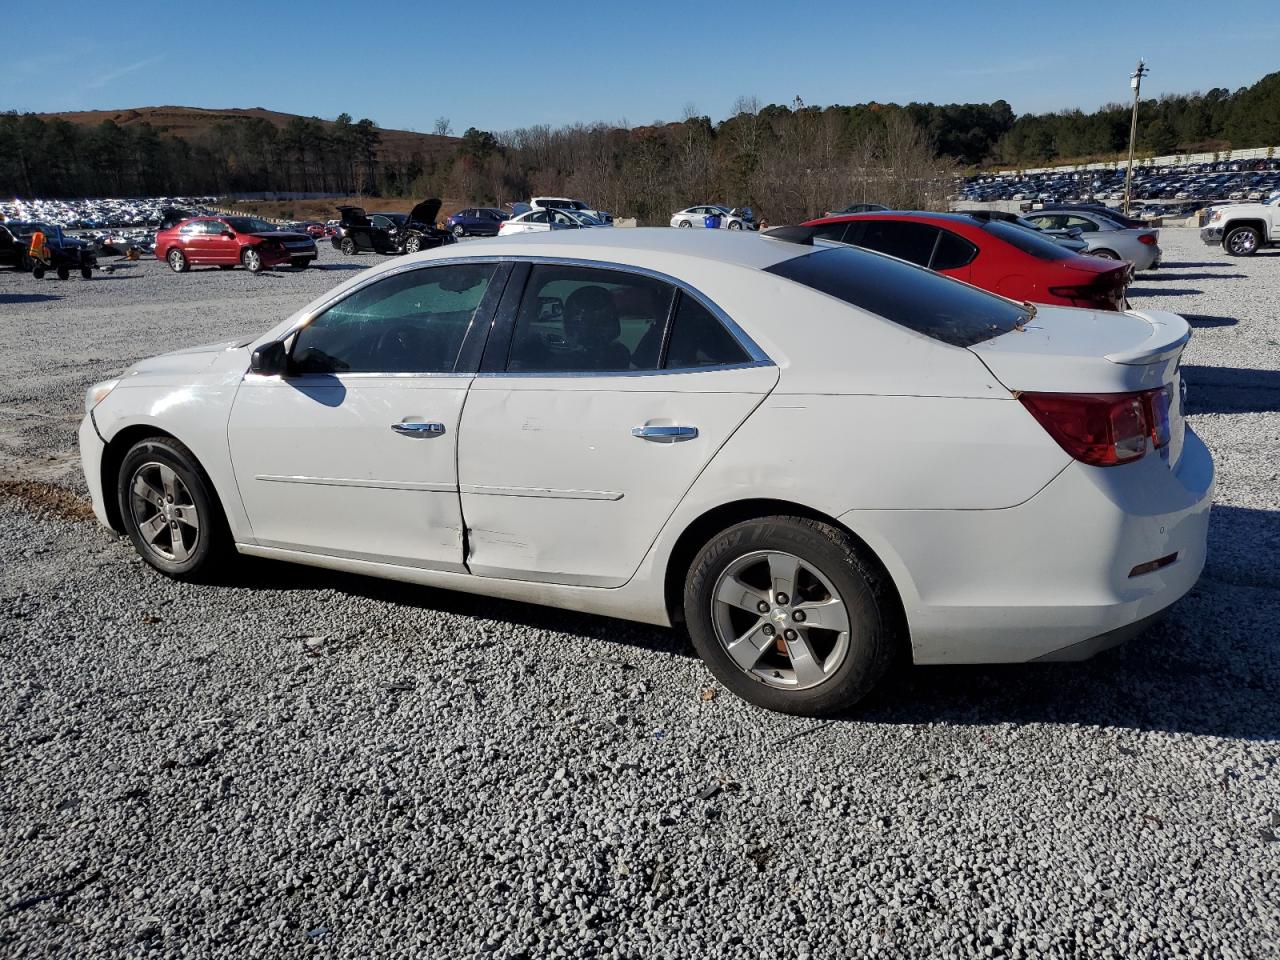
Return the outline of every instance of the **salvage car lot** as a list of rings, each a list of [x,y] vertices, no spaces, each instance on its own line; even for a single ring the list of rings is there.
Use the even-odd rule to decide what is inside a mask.
[[[1267,954],[1280,936],[1274,892],[1280,875],[1280,713],[1274,625],[1280,612],[1280,253],[1233,261],[1201,245],[1194,231],[1164,230],[1165,267],[1134,285],[1134,305],[1183,312],[1197,330],[1184,359],[1194,427],[1215,453],[1220,481],[1203,581],[1146,637],[1086,664],[901,671],[851,719],[827,724],[766,714],[719,692],[681,635],[619,622],[283,566],[246,563],[236,584],[199,588],[162,579],[46,482],[82,492],[74,443],[83,387],[159,351],[257,332],[363,266],[324,247],[311,271],[172,273],[154,260],[124,265],[112,275],[56,283],[0,272],[0,460],[9,495],[0,501],[0,691],[5,792],[0,830],[0,940],[9,955],[146,953],[283,954],[304,945],[336,955],[546,956],[722,956],[1089,955]]]

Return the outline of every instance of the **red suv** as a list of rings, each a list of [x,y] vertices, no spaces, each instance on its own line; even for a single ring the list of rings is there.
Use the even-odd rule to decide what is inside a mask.
[[[839,241],[898,257],[1014,300],[1115,311],[1123,309],[1125,292],[1131,273],[1130,264],[1074,253],[1042,233],[1000,219],[983,222],[964,215],[921,212],[882,212],[815,219],[803,224],[816,237]]]
[[[282,231],[266,221],[252,217],[229,216],[225,217],[203,217],[185,220],[156,234],[155,257],[167,262],[174,272],[182,273],[192,266],[209,264],[228,270],[239,264],[256,273],[265,268],[286,264],[299,268],[306,268],[318,256],[315,242],[308,234]]]

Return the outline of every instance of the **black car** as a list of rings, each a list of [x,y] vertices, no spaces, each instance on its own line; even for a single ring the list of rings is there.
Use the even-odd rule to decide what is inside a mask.
[[[97,264],[97,256],[91,243],[64,235],[60,226],[39,222],[9,222],[4,225],[12,236],[21,246],[21,258],[19,262],[23,269],[30,269],[36,279],[42,278],[49,269],[53,269],[60,280],[68,279],[72,271],[78,271],[85,280],[91,278],[93,269]],[[43,263],[27,255],[32,236],[38,231],[43,232],[49,255],[49,263]]]
[[[435,219],[442,201],[432,198],[417,204],[409,214],[368,214],[363,208],[352,206],[338,207],[341,217],[332,241],[333,247],[348,255],[367,252],[390,254],[412,253],[454,242],[452,234],[435,226]]]
[[[0,266],[8,266],[18,270],[24,270],[29,269],[26,259],[26,252],[29,244],[18,238],[9,228],[8,224],[0,223]]]

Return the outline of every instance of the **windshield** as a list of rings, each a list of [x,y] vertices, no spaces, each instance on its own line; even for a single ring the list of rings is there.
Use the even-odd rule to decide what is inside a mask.
[[[1062,245],[1048,238],[1034,227],[1028,228],[1009,222],[994,220],[982,224],[982,229],[1020,250],[1041,260],[1058,261],[1069,258],[1072,254]]]
[[[236,233],[250,233],[277,232],[278,228],[267,221],[251,217],[230,217],[225,221]]]
[[[971,286],[899,260],[841,244],[775,264],[765,271],[801,284],[882,317],[911,330],[947,344],[964,347],[989,340],[1027,322],[1031,315],[1021,306]]]

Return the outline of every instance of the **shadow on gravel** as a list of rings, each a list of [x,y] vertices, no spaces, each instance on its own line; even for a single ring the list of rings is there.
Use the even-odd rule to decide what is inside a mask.
[[[0,304],[21,304],[42,302],[57,301],[64,298],[58,295],[42,294],[0,294]]]
[[[1155,288],[1147,289],[1130,287],[1127,292],[1127,296],[1178,296],[1199,295],[1203,294],[1203,290],[1192,288]],[[1149,278],[1144,276],[1139,282],[1144,282]]]
[[[1239,323],[1238,318],[1221,316],[1184,314],[1183,317],[1192,328],[1208,328],[1234,326]]]
[[[341,263],[337,264],[316,264],[307,269],[321,271],[357,271],[366,269],[365,265],[357,263],[345,264],[347,263]]]
[[[1164,261],[1161,265],[1160,270],[1186,268],[1223,268],[1235,266],[1233,263],[1220,261],[1206,262],[1176,262]]]
[[[1280,678],[1274,647],[1274,623],[1280,612],[1280,512],[1215,506],[1210,526],[1208,564],[1197,586],[1174,606],[1169,616],[1126,644],[1083,663],[904,668],[897,671],[851,716],[850,721],[910,724],[1075,724],[1261,740],[1280,740],[1280,699],[1273,695]]]
[[[1181,368],[1183,378],[1187,385],[1187,400],[1190,413],[1221,413],[1280,412],[1280,371],[1275,370],[1188,365]]]
[[[1142,273],[1141,278],[1142,282],[1153,281],[1183,281],[1231,279],[1247,279],[1249,275],[1241,273],[1195,273],[1165,274],[1163,270],[1159,273]]]

